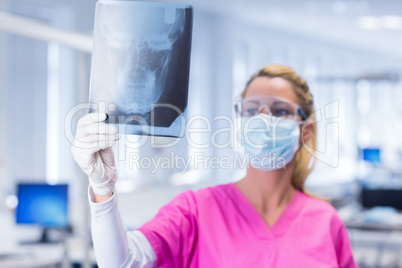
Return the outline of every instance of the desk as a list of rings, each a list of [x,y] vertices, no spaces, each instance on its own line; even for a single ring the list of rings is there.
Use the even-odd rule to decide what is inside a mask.
[[[12,251],[6,252],[2,252],[0,255],[0,268],[54,268],[63,267],[63,246],[60,244],[53,244],[51,245],[38,245],[22,246],[18,248],[18,250],[13,249]]]
[[[344,221],[345,227],[349,230],[350,239],[354,253],[355,259],[362,267],[398,267],[402,268],[402,225],[394,225],[353,221]]]
[[[56,262],[44,259],[40,259],[35,257],[28,257],[26,258],[16,257],[14,258],[0,259],[0,267],[3,268],[56,268],[60,267],[60,262]]]
[[[15,225],[13,213],[6,211],[0,211],[0,268],[23,268],[27,267],[32,268],[54,268],[52,267],[62,268],[66,267],[71,268],[71,263],[83,265],[89,257],[89,263],[96,264],[95,258],[92,248],[89,252],[89,256],[86,256],[86,243],[82,237],[67,237],[65,244],[34,244],[20,245],[19,241],[36,241],[39,237],[42,229],[31,226],[24,227]],[[15,257],[11,256],[6,258],[5,254],[15,254]],[[4,258],[1,257],[3,254]]]
[[[401,231],[402,233],[402,225],[392,225],[388,224],[372,223],[353,221],[344,221],[344,223],[347,229],[367,230],[368,231]]]
[[[86,258],[85,253],[85,244],[79,239],[70,239],[67,240],[65,244],[57,243],[59,244],[39,244],[21,245],[10,250],[0,252],[0,268],[68,268],[72,267],[72,264],[79,264],[81,268]],[[91,249],[89,253],[89,259],[92,267],[96,266],[96,262],[93,249]]]

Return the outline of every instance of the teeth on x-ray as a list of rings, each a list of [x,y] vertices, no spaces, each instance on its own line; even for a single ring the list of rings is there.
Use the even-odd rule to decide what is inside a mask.
[[[90,103],[97,104],[101,101],[106,103],[106,108],[110,104],[114,104],[117,109],[104,111],[109,114],[109,121],[119,124],[119,131],[128,134],[149,134],[161,136],[180,136],[183,118],[187,104],[192,22],[192,10],[190,6],[160,3],[121,1],[98,1],[96,8],[94,38],[94,45],[92,59]],[[138,117],[150,127],[146,129],[139,125]],[[123,122],[117,118],[124,118]]]

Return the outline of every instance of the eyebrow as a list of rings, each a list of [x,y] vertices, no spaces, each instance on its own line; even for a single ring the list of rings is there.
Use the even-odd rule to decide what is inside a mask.
[[[247,103],[261,104],[260,103],[259,101],[252,100],[248,100]]]
[[[285,101],[275,101],[271,104],[275,105],[286,104],[287,104]]]

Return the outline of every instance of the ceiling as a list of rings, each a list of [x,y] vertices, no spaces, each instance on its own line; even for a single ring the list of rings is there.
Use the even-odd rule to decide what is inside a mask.
[[[369,0],[365,1],[359,0],[346,0],[342,1],[322,0],[283,0],[279,1],[267,0],[199,0],[195,1],[189,0],[180,0],[174,2],[189,3],[202,10],[212,12],[261,26],[274,27],[286,31],[313,36],[354,46],[361,47],[402,58],[402,0]]]
[[[396,0],[278,0],[155,0],[153,1],[184,3],[193,5],[196,11],[209,12],[253,25],[273,28],[289,32],[323,39],[387,54],[402,59],[402,0]],[[54,5],[58,3],[75,8],[77,24],[76,30],[87,32],[93,28],[93,17],[96,0],[0,0],[2,3],[31,2],[46,3]],[[388,25],[399,29],[389,29],[385,27],[390,21],[392,25]],[[370,28],[377,28],[372,30],[362,29],[362,26]],[[373,22],[378,24],[373,27]]]

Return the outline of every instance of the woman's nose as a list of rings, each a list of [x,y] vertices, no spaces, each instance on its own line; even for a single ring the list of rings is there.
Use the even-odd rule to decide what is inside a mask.
[[[264,105],[265,106],[261,106],[259,109],[259,113],[270,114],[270,111],[268,107]]]

